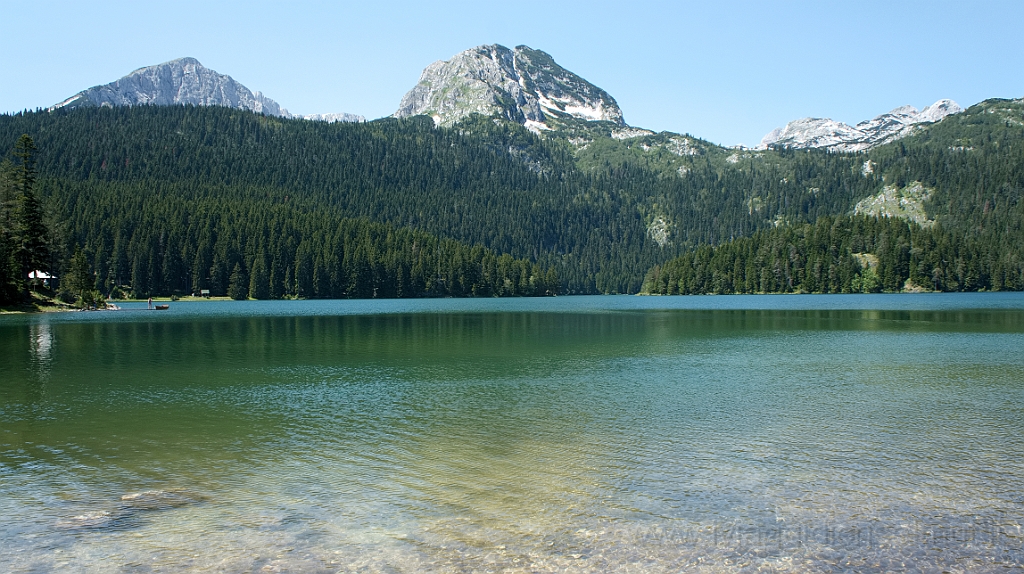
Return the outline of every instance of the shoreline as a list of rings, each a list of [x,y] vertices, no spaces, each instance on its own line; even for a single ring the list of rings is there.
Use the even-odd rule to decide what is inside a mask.
[[[106,310],[101,308],[93,309],[85,309],[69,304],[58,301],[52,298],[42,296],[37,293],[33,293],[33,299],[30,301],[17,303],[6,306],[0,306],[0,315],[10,315],[71,312],[98,310],[99,311]],[[154,304],[159,303],[163,304],[181,302],[231,301],[231,297],[196,297],[190,296],[173,298],[169,296],[151,298]],[[114,304],[129,303],[140,303],[144,304],[148,302],[148,299],[106,299],[106,303]]]
[[[786,296],[816,295],[820,296],[881,295],[922,295],[992,293],[1017,293],[1017,291],[985,291],[944,292],[924,289],[905,289],[894,292],[864,293],[806,293],[802,292],[784,293],[732,293],[716,294],[712,293],[684,295],[642,292],[630,295],[634,297],[653,298],[665,297],[672,298],[734,296],[765,296],[769,295]],[[0,307],[0,315],[26,315],[31,314],[110,310],[105,308],[85,309],[34,294],[34,300]],[[173,298],[169,296],[151,298],[154,304],[172,304],[182,302],[213,302],[234,301],[229,297],[197,297],[189,296]],[[116,305],[125,303],[134,304],[146,304],[149,299],[108,299],[106,303]],[[394,301],[404,301],[434,298],[422,297],[388,299]],[[314,299],[279,299],[275,301],[310,301]],[[593,295],[563,295],[558,297],[572,298],[576,296],[587,297]],[[478,297],[461,297],[457,299],[478,299]],[[375,299],[353,299],[354,300],[371,301]],[[247,299],[247,301],[259,301],[256,299]],[[514,300],[519,297],[509,297]]]

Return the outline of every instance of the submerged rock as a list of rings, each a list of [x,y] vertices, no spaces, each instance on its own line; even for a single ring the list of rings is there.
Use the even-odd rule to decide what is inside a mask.
[[[139,510],[156,510],[180,507],[203,501],[205,497],[184,491],[148,490],[124,495],[120,498],[124,507]]]
[[[205,501],[207,497],[182,490],[148,490],[121,495],[119,502],[111,508],[91,511],[58,520],[55,526],[61,529],[99,529],[123,527],[126,523],[148,511],[163,510],[177,508]]]
[[[58,520],[56,526],[62,529],[83,529],[104,528],[108,527],[119,518],[114,512],[105,510],[101,511],[89,512],[71,517]]]

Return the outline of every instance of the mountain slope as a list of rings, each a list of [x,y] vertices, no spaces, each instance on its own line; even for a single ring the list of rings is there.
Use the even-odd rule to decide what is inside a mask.
[[[702,247],[648,271],[644,289],[652,293],[866,292],[930,289],[943,291],[1024,290],[1024,99],[1012,100],[988,99],[940,122],[920,126],[913,135],[857,155],[810,150],[797,153],[790,148],[764,152],[761,164],[789,157],[818,156],[823,160],[861,159],[860,179],[879,190],[858,201],[852,212],[876,216],[819,217],[809,224],[785,220],[778,227],[763,229],[749,236]],[[824,166],[807,165],[807,176]],[[835,193],[836,189],[823,188],[820,193]]]
[[[547,122],[561,118],[575,118],[591,121],[599,120],[624,125],[622,113],[614,99],[606,92],[560,66],[545,52],[520,45],[511,50],[501,45],[485,45],[461,52],[447,61],[437,61],[424,70],[417,85],[404,96],[394,116],[400,118],[415,115],[429,115],[440,125],[450,126],[474,113],[490,116],[497,115],[534,129],[550,129]]]
[[[862,151],[897,140],[913,133],[918,124],[937,122],[949,115],[962,112],[962,108],[954,100],[942,99],[920,111],[911,106],[903,106],[852,126],[826,118],[805,118],[789,122],[784,128],[776,128],[762,139],[759,148],[764,149],[770,146],[787,146],[796,149],[819,148],[845,152]]]
[[[321,121],[330,123],[337,122],[366,122],[365,116],[347,113],[328,113],[326,114],[310,114],[301,116],[301,119],[312,121]],[[291,116],[295,118],[300,116]]]
[[[249,89],[232,78],[205,67],[197,59],[185,57],[160,64],[141,68],[109,84],[89,88],[55,105],[54,108],[74,108],[82,106],[190,105],[203,106],[224,106],[277,116],[291,115],[275,101]]]
[[[148,105],[168,106],[172,105],[221,106],[274,116],[332,122],[337,121],[361,122],[366,120],[361,116],[346,113],[316,114],[305,116],[294,116],[276,102],[258,91],[254,92],[229,76],[205,67],[195,58],[185,57],[160,64],[141,68],[113,82],[87,89],[51,107],[51,110],[60,108],[71,109],[86,106],[114,107]]]
[[[345,124],[291,120],[214,106],[92,107],[0,116],[0,149],[10,149],[21,134],[31,134],[38,144],[39,193],[67,233],[63,245],[79,244],[114,283],[181,293],[231,273],[235,265],[251,275],[266,267],[276,285],[288,283],[312,230],[299,226],[286,233],[274,226],[261,231],[275,248],[260,255],[247,238],[216,222],[247,219],[273,207],[316,215],[324,230],[341,218],[363,218],[486,247],[555,271],[567,293],[637,292],[645,271],[701,244],[721,244],[768,229],[815,222],[822,217],[851,213],[860,201],[893,187],[934,190],[921,199],[925,217],[946,233],[935,238],[976,238],[976,245],[999,246],[986,255],[999,266],[978,268],[1003,275],[991,287],[1018,285],[1024,246],[1024,104],[995,100],[921,129],[914,135],[860,155],[820,150],[723,150],[703,146],[701,141],[648,134],[627,139],[597,138],[583,150],[571,148],[562,137],[540,137],[516,123],[479,116],[465,118],[456,129],[437,129],[428,117]],[[110,217],[127,201],[141,223],[129,230]],[[335,248],[324,247],[317,256],[324,266],[338,258]],[[685,162],[676,173],[662,170],[666,159]],[[938,268],[941,274],[962,274],[953,258],[953,267]],[[192,218],[200,207],[211,215],[205,222]],[[913,272],[936,275],[933,268]]]
[[[0,149],[9,149],[21,134],[32,133],[40,150],[38,164],[43,189],[63,221],[77,221],[71,228],[76,240],[106,257],[120,234],[109,220],[75,216],[76,206],[95,193],[114,198],[113,188],[131,198],[146,192],[143,210],[159,210],[164,198],[185,197],[199,203],[231,198],[219,205],[284,202],[298,210],[320,211],[333,217],[365,218],[482,246],[556,270],[568,293],[637,292],[646,269],[695,245],[753,233],[781,218],[802,221],[852,208],[853,201],[877,192],[872,181],[859,175],[860,158],[810,153],[751,169],[757,158],[717,163],[680,140],[626,150],[642,155],[604,164],[600,152],[585,169],[562,139],[539,137],[520,125],[478,116],[464,120],[457,129],[436,129],[428,117],[341,124],[289,120],[212,106],[141,106],[137,107],[93,108],[0,116]],[[174,234],[175,219],[169,218],[165,227],[143,227],[125,241],[151,246]],[[692,163],[685,177],[646,166],[644,156],[667,156]],[[189,276],[195,269],[194,252],[162,251],[169,265]],[[601,141],[586,150],[599,152]]]
[[[920,186],[914,211],[937,227],[966,235],[982,233],[985,245],[1024,245],[1020,232],[1024,168],[1021,102],[993,101],[931,124],[924,119],[941,117],[952,105],[929,106],[924,112],[900,108],[861,125],[879,131],[912,125],[914,133],[894,143],[873,146],[866,154],[835,153],[833,149],[728,150],[687,135],[650,132],[609,119],[590,121],[573,102],[608,111],[615,101],[591,84],[557,66],[544,52],[489,46],[462,54],[465,65],[440,62],[438,87],[480,89],[486,98],[450,100],[457,129],[437,128],[441,115],[343,125],[286,119],[216,106],[90,106],[0,117],[0,150],[27,132],[37,138],[40,174],[49,199],[71,226],[75,239],[103,260],[117,245],[119,230],[96,216],[76,218],[75,211],[90,194],[151,194],[141,209],[157,210],[165,198],[182,197],[229,206],[284,202],[293,209],[322,212],[326,218],[364,218],[485,247],[556,270],[568,293],[636,292],[645,270],[702,244],[721,244],[768,229],[816,222],[820,217],[850,214],[866,198],[890,195],[900,202]],[[196,267],[195,253],[164,249],[145,264],[176,269],[175,280],[202,281],[207,262]],[[180,223],[169,217],[162,228],[141,226],[128,242],[159,249]],[[425,100],[452,96],[423,86]],[[293,247],[282,247],[282,260],[297,256]],[[244,250],[243,271],[252,265],[251,253]],[[475,102],[463,116],[457,105]],[[543,123],[525,116],[538,110]]]

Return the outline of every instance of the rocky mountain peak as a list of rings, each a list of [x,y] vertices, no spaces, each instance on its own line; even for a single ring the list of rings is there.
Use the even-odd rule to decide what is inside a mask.
[[[111,83],[87,89],[65,100],[53,107],[106,106],[166,105],[224,106],[277,116],[290,117],[289,113],[273,100],[250,90],[230,77],[205,67],[196,58],[184,57],[160,64],[141,68]]]
[[[917,118],[919,122],[934,122],[939,121],[949,115],[959,113],[964,110],[956,102],[950,99],[942,99],[927,107],[918,114]]]
[[[475,47],[455,55],[450,60],[434,62],[424,70],[417,85],[404,96],[394,116],[430,115],[439,125],[451,125],[474,113],[501,116],[536,130],[550,129],[546,122],[559,118],[576,118],[592,121],[608,121],[625,126],[619,106],[608,93],[559,65],[545,52],[521,45],[513,49],[495,44]]]
[[[252,91],[229,76],[205,67],[195,58],[184,57],[156,65],[140,68],[114,82],[85,90],[55,105],[49,109],[91,106],[183,105],[231,107],[274,116],[332,122],[337,121],[365,121],[364,117],[346,113],[316,114],[305,116],[292,115],[273,100],[256,91]]]
[[[825,148],[837,151],[862,151],[897,140],[913,133],[919,124],[940,121],[949,115],[961,112],[962,108],[954,100],[942,99],[920,111],[912,106],[902,106],[853,126],[826,118],[805,118],[790,122],[783,128],[776,128],[762,139],[760,148],[765,148],[771,145],[788,146],[798,149],[815,148]]]
[[[348,113],[327,113],[325,114],[312,114],[301,116],[304,119],[311,121],[320,121],[328,123],[341,122],[354,122],[361,123],[366,121],[365,116]],[[291,116],[295,118],[300,116]]]

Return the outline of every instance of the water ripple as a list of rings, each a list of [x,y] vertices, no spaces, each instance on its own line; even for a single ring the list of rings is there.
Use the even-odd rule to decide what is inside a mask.
[[[42,358],[39,329],[18,323],[0,325],[0,342],[12,367],[0,375],[0,561],[14,573],[57,570],[382,572],[843,571],[1000,571],[1024,566],[1024,465],[1016,454],[1024,451],[1024,321],[1020,312],[939,309],[854,311],[848,310],[645,310],[641,308],[484,312],[481,306],[446,315],[443,301],[424,313],[283,317],[86,321],[59,320],[49,326]]]

